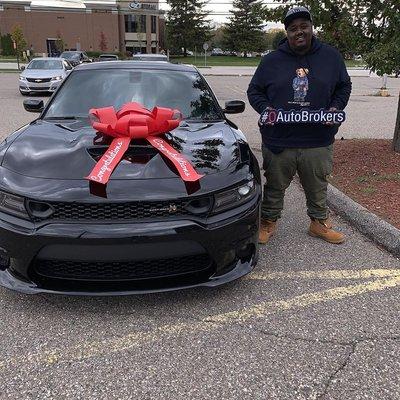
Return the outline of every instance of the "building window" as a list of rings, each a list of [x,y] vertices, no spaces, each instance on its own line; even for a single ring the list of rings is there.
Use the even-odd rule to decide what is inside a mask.
[[[146,16],[144,15],[126,15],[124,16],[125,20],[125,32],[136,33],[145,33],[146,31]]]
[[[139,21],[139,32],[146,33],[146,15],[140,15],[139,18],[140,18]]]
[[[156,33],[156,29],[157,17],[155,16],[151,16],[151,33]]]
[[[125,20],[125,32],[137,32],[137,16],[135,15],[126,15],[124,16]]]

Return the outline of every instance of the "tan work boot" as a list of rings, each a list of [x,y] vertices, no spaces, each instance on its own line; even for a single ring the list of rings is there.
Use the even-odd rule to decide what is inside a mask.
[[[260,244],[264,244],[268,242],[271,236],[275,233],[276,229],[276,221],[273,221],[261,218],[259,232],[259,240],[258,240]]]
[[[336,244],[340,244],[345,240],[345,236],[341,233],[336,231],[332,228],[332,224],[329,218],[324,220],[311,220],[311,222],[308,233],[314,237],[318,237],[330,243]]]

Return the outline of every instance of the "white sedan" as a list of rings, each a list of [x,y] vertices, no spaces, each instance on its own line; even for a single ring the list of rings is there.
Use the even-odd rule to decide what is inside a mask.
[[[19,80],[19,90],[22,95],[28,95],[32,93],[39,93],[48,92],[53,93],[58,87],[63,80],[73,68],[67,60],[59,58],[34,58],[30,62],[20,75]]]

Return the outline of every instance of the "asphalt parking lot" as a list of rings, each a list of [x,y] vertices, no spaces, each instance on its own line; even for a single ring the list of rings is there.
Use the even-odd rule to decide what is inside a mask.
[[[400,383],[398,376],[400,365],[400,261],[376,246],[335,215],[335,223],[349,238],[342,246],[330,245],[306,235],[308,224],[303,193],[296,184],[292,184],[285,203],[285,212],[276,235],[267,246],[262,247],[258,267],[246,278],[217,289],[198,289],[172,293],[114,298],[89,298],[40,295],[28,297],[0,288],[0,399],[304,399],[400,399]],[[381,84],[378,79],[360,78],[356,83],[348,111],[349,118],[339,135],[347,137],[392,137],[397,97],[381,98],[369,96]],[[0,136],[4,136],[35,117],[22,109],[22,97],[17,90],[17,74],[0,74]],[[249,77],[211,77],[206,78],[221,101],[235,98],[244,99]],[[231,117],[247,135],[258,156],[260,141],[255,125],[256,115],[248,108],[246,113]],[[400,80],[390,80],[389,85],[397,96]]]

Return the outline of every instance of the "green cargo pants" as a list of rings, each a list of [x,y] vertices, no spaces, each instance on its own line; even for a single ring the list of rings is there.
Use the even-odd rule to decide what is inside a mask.
[[[261,213],[263,219],[274,220],[280,218],[283,207],[285,191],[290,184],[294,176],[297,172],[306,196],[307,212],[310,217],[314,219],[325,219],[328,217],[327,200],[327,188],[328,184],[327,177],[332,173],[333,159],[333,144],[326,147],[312,148],[289,148],[280,153],[276,154],[271,151],[263,145],[262,147],[264,175],[266,178],[264,189]]]

